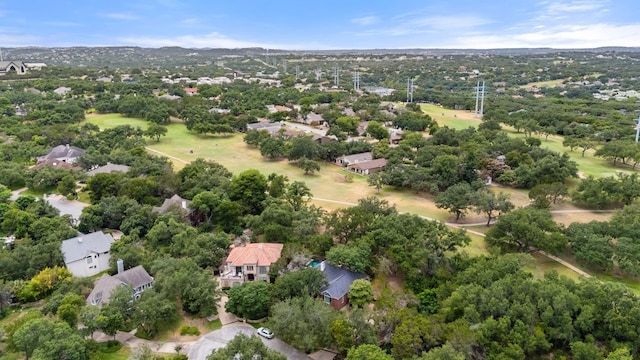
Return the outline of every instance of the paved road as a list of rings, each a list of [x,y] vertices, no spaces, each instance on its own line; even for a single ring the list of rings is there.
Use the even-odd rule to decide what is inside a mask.
[[[83,209],[90,205],[76,200],[68,200],[64,197],[60,195],[51,195],[44,198],[54,207],[59,210],[61,215],[70,215],[74,220],[78,221]]]
[[[188,354],[188,359],[193,360],[205,360],[208,355],[215,349],[225,347],[229,341],[233,339],[237,334],[242,333],[250,336],[255,334],[255,329],[249,325],[240,323],[225,326],[202,337],[194,344],[191,347]],[[306,354],[300,352],[289,345],[276,338],[270,339],[260,338],[266,346],[283,354],[290,360],[311,360]]]
[[[319,135],[324,136],[325,136],[328,130],[324,129],[320,129],[310,126],[298,123],[286,121],[284,123],[289,127],[301,130],[308,132],[312,132]]]

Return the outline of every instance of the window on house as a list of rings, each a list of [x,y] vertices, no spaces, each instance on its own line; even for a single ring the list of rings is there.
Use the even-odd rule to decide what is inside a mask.
[[[86,259],[87,264],[89,264],[93,263],[93,258],[92,256],[88,256]]]
[[[324,294],[324,301],[326,304],[330,304],[331,303],[331,299],[329,295],[328,294]]]
[[[259,273],[262,274],[267,274],[267,267],[265,266],[260,266],[259,269]]]
[[[254,271],[254,266],[250,265],[247,265],[246,267],[246,271]]]

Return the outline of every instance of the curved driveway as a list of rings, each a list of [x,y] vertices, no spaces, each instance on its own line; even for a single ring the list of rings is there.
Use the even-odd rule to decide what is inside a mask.
[[[191,348],[188,354],[188,359],[193,360],[206,360],[206,357],[215,349],[225,347],[237,334],[242,333],[251,336],[256,335],[256,331],[252,326],[241,323],[234,323],[236,324],[226,325],[219,329],[207,334],[199,339]],[[310,360],[311,358],[287,344],[277,338],[267,339],[259,337],[266,346],[283,354],[290,360]]]

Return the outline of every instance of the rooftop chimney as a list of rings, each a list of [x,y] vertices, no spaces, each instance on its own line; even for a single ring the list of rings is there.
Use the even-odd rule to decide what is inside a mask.
[[[83,243],[83,238],[82,237],[78,237],[78,241],[77,239],[78,243]]]
[[[121,274],[124,270],[124,264],[122,259],[118,259],[117,262],[117,268],[118,274]]]
[[[182,203],[182,208],[186,210],[187,209],[187,205],[186,200],[183,200]]]

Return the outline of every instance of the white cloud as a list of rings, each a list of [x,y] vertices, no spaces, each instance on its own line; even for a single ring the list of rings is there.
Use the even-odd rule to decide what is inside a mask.
[[[377,23],[379,20],[379,18],[375,16],[367,16],[363,17],[355,18],[351,19],[351,22],[358,25],[364,25],[362,26],[371,25]]]
[[[597,15],[608,11],[606,7],[608,0],[554,0],[550,1],[546,0],[537,4],[542,8],[542,9],[534,20],[540,21],[559,20],[575,17],[588,13],[591,19]]]
[[[352,32],[349,34],[361,37],[366,36],[406,36],[432,34],[436,34],[447,33],[443,35],[459,34],[464,31],[470,31],[492,23],[492,21],[488,19],[474,15],[469,15],[460,14],[453,16],[444,15],[440,16],[426,16],[404,15],[395,17],[390,21],[389,26],[369,29],[365,31],[360,31]]]
[[[12,34],[3,33],[2,29],[0,29],[0,43],[4,47],[16,47],[31,46],[42,45],[42,41],[38,38],[33,36],[24,36]]]
[[[128,13],[108,13],[103,15],[104,17],[112,19],[121,20],[135,20],[139,19],[139,17],[135,15]]]
[[[601,23],[589,25],[564,25],[540,29],[535,29],[535,31],[506,34],[489,33],[472,35],[465,37],[459,37],[446,47],[451,48],[511,48],[534,47],[569,48],[590,48],[608,46],[640,46],[640,39],[637,35],[640,31],[640,24],[618,25]]]
[[[233,39],[217,32],[213,32],[205,35],[183,35],[172,37],[150,37],[146,36],[134,37],[122,37],[116,40],[123,45],[131,45],[156,48],[158,47],[177,46],[188,48],[239,48],[260,47],[264,48],[300,50],[323,49],[330,49],[331,47],[324,44],[315,43],[295,44],[287,44],[265,43]]]
[[[188,18],[183,20],[180,22],[184,25],[196,25],[200,23],[200,21],[196,18]]]

